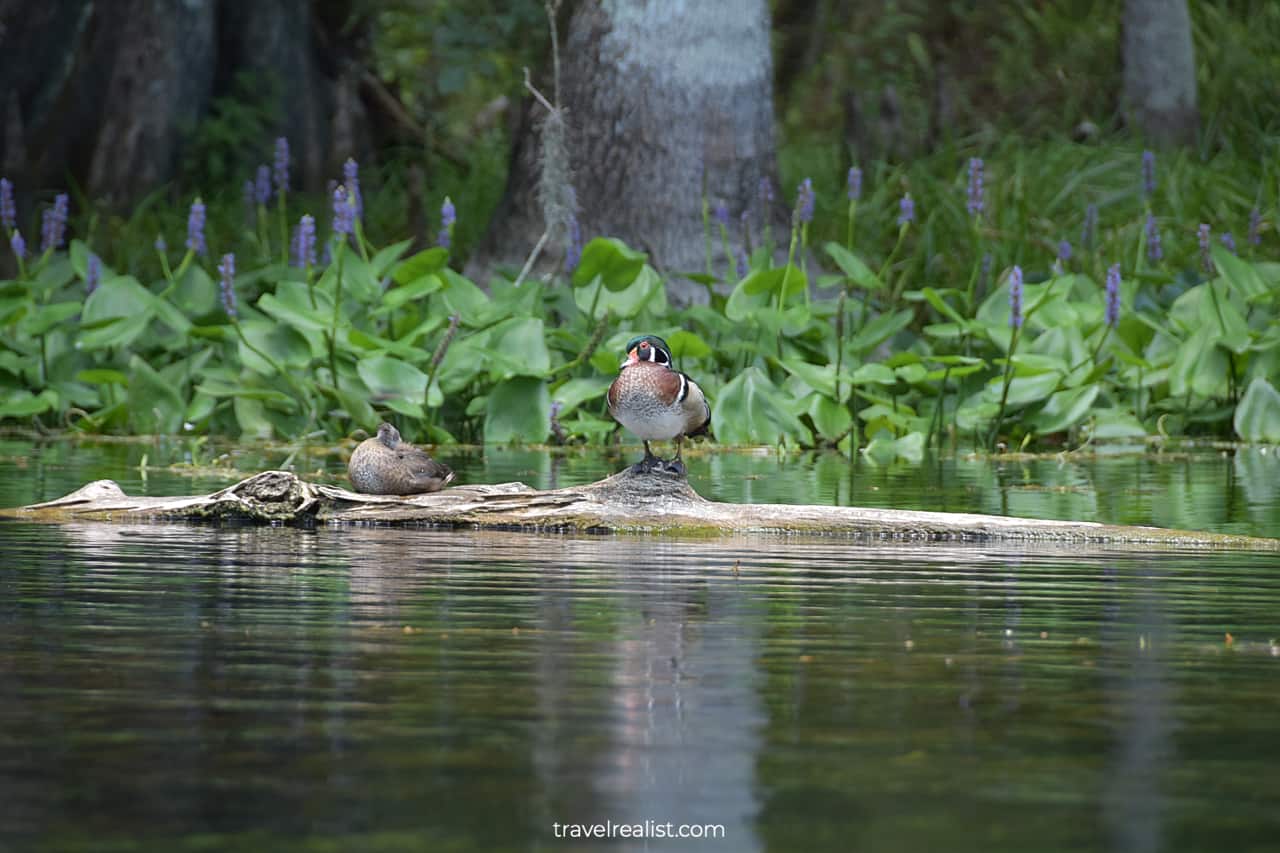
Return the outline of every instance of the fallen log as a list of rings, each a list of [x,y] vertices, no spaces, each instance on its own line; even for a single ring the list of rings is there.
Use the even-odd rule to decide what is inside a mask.
[[[722,503],[703,499],[684,479],[665,473],[637,474],[627,470],[594,483],[551,490],[536,490],[524,484],[464,485],[429,494],[402,497],[358,494],[335,486],[309,483],[286,471],[266,471],[203,497],[130,497],[112,480],[95,481],[59,499],[0,512],[0,517],[33,521],[209,521],[298,525],[329,524],[441,525],[478,528],[597,533],[654,533],[701,536],[746,533],[831,535],[878,540],[946,541],[1014,541],[1076,544],[1219,548],[1280,551],[1280,539],[1082,522],[1028,519],[976,514],[808,505]]]

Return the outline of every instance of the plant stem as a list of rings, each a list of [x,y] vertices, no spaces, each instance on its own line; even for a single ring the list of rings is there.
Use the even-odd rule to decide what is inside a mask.
[[[1000,402],[989,444],[991,449],[994,450],[1002,424],[1007,402],[1009,388],[1011,384],[1012,362],[1012,357],[1015,351],[1021,328],[1015,325],[1011,338],[1009,350],[1007,355],[1003,379],[1003,385]]]
[[[336,368],[336,341],[342,298],[343,274],[343,263],[345,252],[345,237],[340,235],[341,239],[337,240],[335,251],[336,276],[331,328],[329,338],[329,364],[331,379],[335,389],[339,386]]]

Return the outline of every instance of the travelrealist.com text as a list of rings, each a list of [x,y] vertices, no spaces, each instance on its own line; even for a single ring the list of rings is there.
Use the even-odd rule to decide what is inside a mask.
[[[703,838],[720,839],[725,838],[725,827],[720,824],[679,824],[649,820],[637,823],[614,823],[610,821],[591,824],[563,823],[556,822],[552,825],[555,838],[590,839],[623,838],[649,839],[670,838],[699,839]]]

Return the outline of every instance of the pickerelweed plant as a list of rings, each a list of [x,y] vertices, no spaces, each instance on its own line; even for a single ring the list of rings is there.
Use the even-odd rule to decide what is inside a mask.
[[[378,188],[350,162],[320,211],[289,191],[287,145],[278,146],[274,164],[249,176],[253,218],[188,198],[185,224],[116,244],[97,243],[57,198],[24,216],[20,189],[0,180],[1,264],[0,418],[91,431],[271,436],[344,435],[390,416],[419,441],[599,442],[616,433],[602,402],[625,341],[639,332],[659,333],[712,400],[714,434],[721,445],[829,446],[878,458],[917,457],[929,447],[1051,446],[1179,432],[1280,441],[1280,324],[1274,323],[1280,266],[1266,257],[1274,239],[1275,203],[1182,157],[1125,152],[1098,163],[1082,148],[1029,152],[1012,144],[906,166],[836,164],[800,180],[789,233],[773,247],[773,186],[763,181],[745,211],[707,198],[704,226],[721,244],[706,273],[707,303],[675,308],[649,257],[610,237],[585,238],[573,215],[562,272],[552,276],[496,277],[483,289],[454,269],[459,212],[448,199],[413,253],[410,239],[377,246],[363,227]],[[1229,247],[1213,232],[1249,235]],[[272,196],[279,227],[265,227]],[[38,254],[25,238],[41,225]],[[239,183],[227,195],[243,206]]]

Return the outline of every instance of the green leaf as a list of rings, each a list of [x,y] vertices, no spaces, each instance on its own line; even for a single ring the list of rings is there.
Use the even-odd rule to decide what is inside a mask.
[[[926,287],[921,291],[926,301],[944,316],[955,323],[962,325],[966,323],[966,319],[948,303],[946,302],[938,291],[930,287]]]
[[[370,261],[370,266],[374,276],[380,279],[384,276],[392,264],[396,262],[412,243],[412,239],[406,239],[378,251]]]
[[[129,384],[126,375],[120,371],[104,368],[79,371],[76,375],[77,381],[93,384],[114,384],[123,386]]]
[[[382,306],[377,313],[383,313],[400,308],[407,303],[418,300],[427,295],[442,289],[444,285],[440,277],[435,274],[428,274],[401,286],[389,289],[382,297]]]
[[[241,322],[240,329],[253,348],[247,346],[237,336],[238,354],[241,361],[248,368],[264,376],[270,376],[276,374],[276,369],[253,349],[260,351],[275,361],[284,370],[291,368],[303,369],[309,366],[312,360],[311,348],[305,336],[291,326],[254,318]]]
[[[759,314],[770,302],[769,291],[749,292],[747,286],[753,277],[751,275],[737,284],[731,292],[725,307],[725,314],[727,318],[735,323],[739,323],[758,318]]]
[[[1030,419],[1030,426],[1041,435],[1065,431],[1080,422],[1088,415],[1100,389],[1099,384],[1092,384],[1085,387],[1063,390],[1051,395],[1045,403],[1044,407]]]
[[[833,242],[828,242],[824,247],[826,252],[854,284],[867,290],[878,290],[883,289],[883,284],[875,273],[856,255],[848,251],[845,247]]]
[[[439,272],[445,267],[449,257],[449,251],[442,247],[434,247],[415,254],[397,265],[392,276],[397,283],[405,285],[430,274]]]
[[[57,393],[47,388],[35,396],[27,389],[21,389],[12,392],[0,402],[0,418],[24,418],[33,416],[56,408],[58,401]]]
[[[848,432],[852,424],[852,417],[847,408],[828,397],[820,394],[814,394],[808,412],[819,434],[827,440],[834,440]]]
[[[486,443],[506,444],[511,443],[542,443],[546,441],[550,427],[550,398],[545,381],[530,377],[513,377],[497,384],[489,394],[485,410],[484,439]]]
[[[380,355],[358,360],[357,371],[361,379],[370,390],[373,402],[392,406],[398,400],[419,408],[424,402],[427,383],[427,375],[412,365],[390,356]],[[420,408],[416,411],[421,416]]]
[[[1176,397],[1192,391],[1206,397],[1221,397],[1226,395],[1228,360],[1225,352],[1216,346],[1218,340],[1216,320],[1202,326],[1188,339],[1180,344],[1169,370],[1169,393]]]
[[[174,434],[180,430],[185,409],[185,404],[171,384],[165,380],[138,355],[133,355],[129,362],[130,376],[128,386],[128,407],[131,428],[135,434],[146,435]]]
[[[584,403],[594,400],[602,403],[605,393],[613,380],[606,377],[581,377],[570,380],[551,392],[551,399],[561,405],[559,413],[562,418],[568,415]]]
[[[794,357],[784,359],[780,362],[784,369],[804,383],[810,388],[829,398],[835,399],[835,372],[834,365],[816,365],[806,362]],[[848,392],[848,386],[844,386],[841,392]],[[847,398],[847,393],[844,393],[843,397]]]
[[[449,314],[459,314],[463,323],[472,326],[481,325],[489,319],[490,300],[486,294],[470,280],[446,267],[440,272],[444,285],[442,290],[443,298]]]
[[[812,436],[793,410],[796,403],[780,391],[758,367],[752,366],[740,373],[723,388],[713,406],[712,426],[718,440],[727,445],[774,444],[789,439],[793,444],[807,445],[812,443]]]
[[[510,319],[496,325],[490,330],[489,345],[485,351],[490,359],[490,369],[496,378],[508,378],[512,376],[542,376],[550,369],[550,355],[546,346],[546,334],[542,319],[519,317]]]
[[[95,327],[84,331],[78,336],[77,342],[83,350],[90,351],[111,346],[125,347],[133,341],[146,329],[152,318],[148,312],[143,312],[133,316],[108,318]]]
[[[305,283],[292,281],[282,281],[278,286],[274,294],[268,293],[261,296],[257,303],[258,309],[282,322],[286,323],[301,331],[327,331],[331,325],[332,299],[330,294],[317,290],[314,294],[316,298],[316,308],[311,305],[311,293]]]
[[[607,310],[613,318],[626,319],[634,317],[647,308],[654,313],[659,313],[665,309],[666,301],[665,288],[656,272],[646,265],[641,270],[630,287],[616,292],[608,290],[600,281],[593,281],[585,286],[573,288],[573,300],[581,311],[594,319],[602,316]],[[594,305],[595,314],[590,314]]]
[[[857,368],[852,375],[852,383],[857,386],[874,384],[890,386],[897,383],[897,375],[891,368],[879,363],[865,363]]]
[[[914,311],[906,308],[897,312],[878,315],[865,325],[850,341],[847,347],[854,352],[861,353],[874,348],[890,338],[910,323],[914,317]]]
[[[24,333],[33,337],[41,335],[73,317],[81,311],[81,303],[74,301],[53,303],[40,306],[35,312],[25,316],[19,325],[19,329]]]
[[[678,361],[686,359],[700,359],[712,355],[711,347],[697,334],[682,329],[668,335],[666,339],[674,359]]]
[[[1246,441],[1280,443],[1280,394],[1266,378],[1258,377],[1251,382],[1236,409],[1234,416],[1234,427],[1237,434]]]
[[[583,248],[581,259],[571,281],[576,288],[591,284],[598,275],[607,290],[616,292],[623,290],[632,284],[647,260],[647,254],[632,249],[620,240],[600,237],[592,240]]]
[[[1248,302],[1261,301],[1271,297],[1271,290],[1253,264],[1234,255],[1222,245],[1216,243],[1211,246],[1211,253],[1215,264],[1222,275],[1239,296]]]

